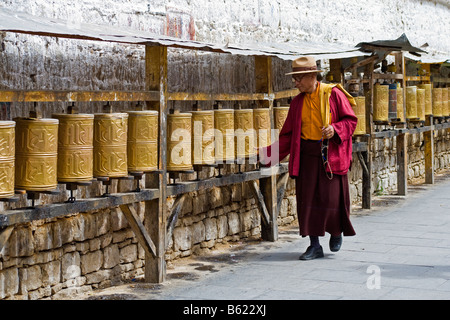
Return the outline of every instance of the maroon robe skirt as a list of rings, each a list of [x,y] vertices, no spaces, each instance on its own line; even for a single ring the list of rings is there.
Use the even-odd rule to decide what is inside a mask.
[[[321,141],[301,140],[300,167],[300,171],[299,175],[296,179],[296,188],[297,210],[300,233],[301,236],[324,236],[326,231],[334,236],[339,236],[342,232],[344,236],[352,236],[356,234],[350,221],[350,201],[348,180],[347,175],[339,175],[333,174],[331,181],[327,176],[324,167],[321,155]]]

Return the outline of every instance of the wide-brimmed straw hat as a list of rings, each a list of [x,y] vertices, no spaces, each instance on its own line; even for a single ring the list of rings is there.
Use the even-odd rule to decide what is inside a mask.
[[[321,72],[324,70],[318,70],[317,67],[315,59],[311,56],[304,56],[294,60],[292,63],[292,72],[286,73],[286,75],[301,74],[306,73],[317,72]]]

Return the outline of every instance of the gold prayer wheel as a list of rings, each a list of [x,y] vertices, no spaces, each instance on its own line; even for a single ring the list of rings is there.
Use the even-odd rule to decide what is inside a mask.
[[[420,121],[424,121],[425,119],[425,89],[417,88],[417,115]]]
[[[400,87],[398,87],[397,90],[397,116],[400,120],[401,122],[405,122],[404,104],[403,93],[403,89]]]
[[[409,119],[414,119],[418,117],[417,108],[417,87],[415,86],[409,86],[407,87],[406,88],[406,118]]]
[[[443,116],[442,103],[442,88],[433,88],[432,91],[432,101],[433,105],[432,106],[433,112],[433,116],[437,117],[441,117]]]
[[[419,84],[418,87],[425,90],[425,115],[431,115],[432,113],[432,84]]]
[[[216,130],[215,135],[215,158],[217,162],[222,163],[234,161],[235,157],[234,117],[234,109],[219,109],[214,111],[214,126]]]
[[[146,172],[158,170],[158,126],[159,120],[158,115],[158,111],[150,110],[141,110],[137,111],[127,111],[128,115],[127,151],[127,163],[129,172]]]
[[[356,106],[354,110],[355,114],[358,119],[356,128],[354,134],[355,135],[367,134],[366,133],[366,112],[365,97],[363,96],[357,96],[359,97],[355,97]]]
[[[448,105],[448,88],[442,88],[442,116],[449,116],[450,114],[450,109]]]
[[[93,175],[96,177],[107,177],[114,178],[128,176],[127,157],[127,129],[128,113],[98,113],[94,115],[94,139],[93,143],[94,147],[94,158]]]
[[[253,122],[253,109],[239,109],[234,111],[235,136],[236,158],[241,159],[250,157],[256,155],[256,150],[253,148],[256,147],[256,139],[254,127]]]
[[[281,131],[282,128],[287,117],[287,116],[289,109],[289,105],[285,105],[284,107],[283,105],[279,107],[274,107],[274,127],[280,131]]]
[[[187,171],[193,169],[192,162],[192,113],[179,113],[177,114],[168,114],[167,119],[167,171]]]
[[[191,111],[192,115],[193,141],[192,147],[193,163],[195,165],[211,165],[215,163],[215,145],[214,136],[215,138],[214,129],[214,110],[205,110],[203,111]]]
[[[16,135],[15,144],[16,152],[15,175],[15,188],[30,191],[48,191],[57,188],[57,162],[58,140],[58,125],[59,121],[56,119],[44,118],[16,118]]]
[[[14,172],[15,166],[15,127],[16,123],[13,121],[0,121],[0,198],[9,198],[14,196],[14,180],[15,176]]]
[[[374,87],[374,102],[373,115],[374,121],[388,121],[389,109],[389,85],[384,85],[376,84]]]
[[[256,135],[256,147],[260,148],[265,147],[271,144],[271,131],[270,108],[258,108],[253,110],[253,119],[254,127]]]
[[[59,123],[58,130],[58,152],[57,179],[61,182],[68,182],[89,181],[93,179],[93,132],[94,114],[53,114],[52,117],[58,119]]]

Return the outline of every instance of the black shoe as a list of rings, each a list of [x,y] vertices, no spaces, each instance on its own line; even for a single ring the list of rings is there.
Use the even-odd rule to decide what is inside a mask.
[[[309,246],[305,252],[299,258],[299,260],[310,260],[324,257],[322,246],[317,247]]]
[[[330,238],[329,245],[330,249],[332,252],[336,252],[340,250],[342,243],[342,235],[338,235],[340,236],[331,236]]]

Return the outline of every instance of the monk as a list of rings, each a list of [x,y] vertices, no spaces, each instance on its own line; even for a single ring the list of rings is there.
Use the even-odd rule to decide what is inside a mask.
[[[356,127],[357,119],[351,105],[354,100],[340,85],[320,83],[317,79],[317,73],[323,71],[317,69],[314,57],[306,56],[293,60],[293,70],[285,75],[292,75],[295,86],[300,92],[292,101],[286,120],[280,132],[279,139],[273,144],[257,151],[262,166],[273,166],[290,154],[288,167],[290,177],[295,179],[296,189],[297,210],[299,225],[299,232],[302,237],[309,236],[310,244],[305,252],[300,256],[299,260],[309,260],[324,257],[323,249],[318,238],[324,236],[326,232],[330,234],[329,248],[333,252],[337,252],[342,246],[342,236],[352,236],[356,234],[350,220],[350,205],[349,188],[347,174],[352,162],[352,135]]]

